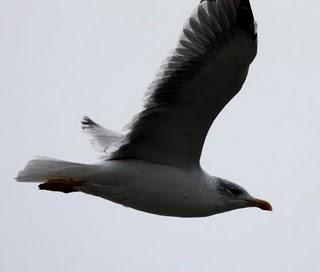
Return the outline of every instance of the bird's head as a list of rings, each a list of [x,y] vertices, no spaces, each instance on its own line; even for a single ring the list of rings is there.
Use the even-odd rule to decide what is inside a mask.
[[[223,208],[225,211],[237,209],[241,208],[254,207],[259,208],[263,210],[272,211],[272,207],[270,203],[264,200],[259,199],[252,196],[243,188],[240,186],[227,180],[218,177],[217,182],[217,191],[219,195],[220,200],[223,204]]]

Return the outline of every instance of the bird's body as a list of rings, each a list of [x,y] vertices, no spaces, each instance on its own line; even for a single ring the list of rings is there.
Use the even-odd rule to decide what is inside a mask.
[[[249,67],[257,52],[257,34],[249,0],[203,0],[185,26],[177,47],[162,66],[157,76],[150,86],[144,109],[133,121],[127,134],[123,134],[106,129],[86,117],[82,122],[84,130],[91,136],[96,147],[106,155],[105,160],[96,164],[88,165],[43,158],[33,160],[18,174],[17,181],[44,182],[38,186],[41,189],[68,193],[78,191],[97,196],[139,210],[160,215],[186,217],[201,217],[245,207],[258,207],[265,210],[271,210],[271,206],[268,202],[254,198],[241,187],[224,179],[208,175],[200,166],[199,162],[205,138],[212,122],[224,107],[240,90],[246,78]]]
[[[89,194],[99,196],[117,203],[139,210],[151,213],[170,216],[189,217],[207,216],[216,213],[220,207],[213,207],[211,202],[216,199],[215,190],[215,179],[208,175],[198,166],[182,168],[168,165],[151,163],[140,160],[118,160],[114,161],[108,161],[98,165],[97,171],[98,175],[92,178],[92,182],[84,183],[83,186],[79,186],[79,190]]]

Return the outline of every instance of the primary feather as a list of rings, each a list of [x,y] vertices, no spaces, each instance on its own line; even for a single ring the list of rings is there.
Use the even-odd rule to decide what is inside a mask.
[[[94,148],[98,151],[106,154],[107,156],[112,150],[112,148],[116,148],[117,144],[122,139],[123,135],[123,134],[113,131],[102,126],[98,124],[88,117],[84,116],[81,122],[82,126],[82,128],[91,138],[91,142]]]

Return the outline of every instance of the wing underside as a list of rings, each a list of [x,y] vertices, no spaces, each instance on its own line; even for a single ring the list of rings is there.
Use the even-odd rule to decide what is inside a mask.
[[[163,64],[158,74],[149,87],[144,108],[134,119],[129,126],[129,132],[123,137],[119,149],[111,154],[110,159],[120,159],[137,158],[159,163],[182,165],[198,163],[207,132],[215,118],[224,107],[240,90],[246,78],[249,66],[256,54],[257,48],[257,41],[254,21],[249,0],[219,0],[213,1],[205,0],[200,3],[195,12],[186,23],[177,46]]]

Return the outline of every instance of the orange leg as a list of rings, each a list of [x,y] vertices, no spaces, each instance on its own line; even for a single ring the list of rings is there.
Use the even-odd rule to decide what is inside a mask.
[[[38,186],[40,190],[59,191],[64,193],[68,193],[80,191],[76,189],[77,186],[81,186],[84,182],[85,181],[76,181],[72,179],[66,179],[60,178],[62,179],[50,179],[46,182],[41,184]]]

